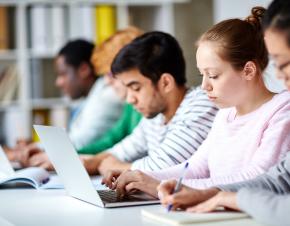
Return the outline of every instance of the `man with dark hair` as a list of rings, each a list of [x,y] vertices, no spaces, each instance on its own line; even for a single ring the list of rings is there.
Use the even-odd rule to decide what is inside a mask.
[[[206,95],[199,87],[194,89],[187,89],[185,85],[186,81],[185,74],[185,63],[182,51],[177,41],[171,35],[160,32],[149,32],[137,38],[122,49],[115,58],[111,67],[114,77],[121,81],[127,88],[127,102],[133,105],[144,117],[135,129],[132,134],[114,146],[106,152],[84,160],[84,164],[90,173],[95,173],[99,172],[103,174],[110,169],[117,169],[122,170],[129,169],[152,170],[162,169],[175,165],[184,161],[192,155],[207,136],[215,116],[217,109],[208,99]]]
[[[55,63],[57,75],[56,85],[62,90],[63,94],[74,100],[76,99],[85,98],[79,107],[73,113],[69,125],[68,131],[72,142],[77,149],[79,149],[102,136],[107,130],[111,128],[118,119],[122,111],[122,101],[110,86],[105,82],[104,77],[100,77],[95,75],[93,66],[91,62],[91,58],[94,48],[94,44],[84,40],[74,40],[67,43],[59,52],[56,58]],[[39,150],[38,146],[31,144],[25,148],[20,155],[19,160],[23,166],[39,166],[50,169],[53,168],[45,153]]]
[[[59,51],[55,60],[55,65],[57,74],[56,85],[58,87],[62,90],[64,94],[68,96],[72,99],[78,99],[84,97],[88,95],[95,82],[97,78],[94,73],[93,67],[90,61],[91,55],[94,48],[94,44],[83,40],[77,40],[69,42],[64,46]],[[79,76],[82,74],[86,74],[86,76]]]
[[[81,106],[72,116],[70,124],[69,133],[71,139],[75,147],[79,149],[84,146],[101,137],[107,130],[111,128],[118,118],[122,110],[122,103],[120,99],[109,85],[105,81],[103,77],[99,77],[95,75],[93,66],[91,62],[91,58],[94,48],[94,44],[84,40],[75,40],[69,42],[60,50],[55,62],[57,74],[56,85],[67,95],[72,99],[78,99],[83,97],[87,97],[85,101]]]

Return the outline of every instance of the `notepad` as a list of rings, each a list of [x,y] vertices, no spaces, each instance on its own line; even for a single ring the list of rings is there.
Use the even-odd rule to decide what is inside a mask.
[[[149,210],[142,209],[141,214],[145,217],[149,219],[163,223],[174,225],[183,225],[197,223],[205,222],[218,221],[223,221],[227,220],[240,219],[249,217],[248,215],[244,213],[225,211],[219,211],[208,213],[191,213],[183,211],[176,211],[166,212],[166,210]]]

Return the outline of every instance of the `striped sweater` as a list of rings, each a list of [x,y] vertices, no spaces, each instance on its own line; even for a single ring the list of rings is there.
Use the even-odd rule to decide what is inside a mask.
[[[184,98],[172,119],[166,124],[164,124],[164,117],[161,113],[152,119],[143,118],[136,128],[134,130],[132,134],[114,146],[109,152],[121,161],[132,162],[132,169],[149,170],[154,170],[163,169],[175,165],[184,161],[191,157],[205,139],[212,126],[212,123],[218,110],[208,99],[204,91],[199,87],[188,90]]]

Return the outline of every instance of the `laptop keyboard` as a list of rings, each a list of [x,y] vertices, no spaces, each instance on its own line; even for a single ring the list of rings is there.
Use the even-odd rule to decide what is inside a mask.
[[[107,203],[124,202],[140,201],[144,201],[144,198],[141,198],[129,195],[125,195],[124,197],[118,197],[116,191],[112,190],[99,190],[97,191],[102,200]]]
[[[117,193],[113,190],[99,190],[97,191],[99,195],[104,202],[109,203],[117,202],[118,200]]]

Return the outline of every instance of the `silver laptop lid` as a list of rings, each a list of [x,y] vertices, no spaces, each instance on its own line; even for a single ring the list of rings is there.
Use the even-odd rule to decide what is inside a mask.
[[[68,194],[76,198],[98,206],[105,207],[101,199],[95,189],[92,183],[88,174],[80,160],[77,153],[70,140],[67,134],[63,128],[49,126],[33,125],[34,128],[40,138],[42,144],[45,150],[57,173],[63,182],[64,186],[67,190]]]
[[[3,173],[3,176],[10,176],[14,175],[15,172],[12,166],[5,153],[4,152],[4,151],[1,145],[0,146],[0,177]]]

